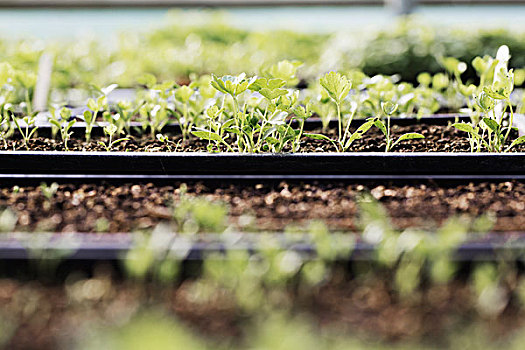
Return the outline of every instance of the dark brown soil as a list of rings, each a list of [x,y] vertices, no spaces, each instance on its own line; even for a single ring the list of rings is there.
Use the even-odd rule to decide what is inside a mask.
[[[392,151],[397,152],[470,152],[470,145],[466,133],[457,130],[451,126],[422,125],[402,126],[393,125],[392,130],[394,140],[404,133],[413,132],[418,132],[424,135],[426,139],[417,139],[405,141],[396,146]],[[136,137],[131,137],[130,140],[121,142],[112,147],[110,151],[124,151],[135,152],[139,151],[154,152],[164,151],[207,152],[208,141],[192,138],[183,143],[180,135],[169,136],[171,142],[170,147],[150,136]],[[377,128],[373,128],[361,139],[354,142],[347,152],[385,152],[385,137]],[[335,152],[336,148],[330,141],[322,140],[315,140],[304,137],[301,142],[299,152]],[[43,137],[39,137],[30,141],[29,149],[35,151],[65,151],[63,141]],[[107,141],[99,138],[88,143],[80,139],[71,139],[68,143],[69,151],[107,151],[98,141]],[[22,139],[8,139],[6,147],[2,145],[2,149],[11,150],[28,150]],[[513,148],[513,152],[525,152],[525,143]],[[335,131],[331,130],[326,134],[335,139]],[[224,145],[214,151],[227,151]],[[285,151],[291,151],[289,144]],[[511,139],[518,136],[512,134]]]
[[[325,184],[289,184],[284,182],[278,185],[233,185],[222,187],[207,187],[202,184],[188,186],[188,196],[202,195],[213,201],[224,201],[229,207],[229,222],[247,230],[283,230],[289,225],[306,227],[311,220],[320,219],[327,223],[330,228],[340,230],[356,230],[358,226],[358,198],[368,192],[385,206],[394,225],[401,228],[411,226],[432,227],[455,215],[474,217],[489,213],[496,218],[495,231],[521,231],[525,226],[525,184],[521,182],[502,182],[456,185],[441,185],[429,183],[416,185],[372,184],[365,185]],[[49,201],[39,187],[0,188],[0,208],[10,208],[18,215],[17,230],[25,231],[90,232],[100,230],[100,222],[103,218],[108,225],[104,230],[111,232],[126,232],[154,227],[158,222],[171,220],[174,206],[179,202],[179,183],[172,186],[138,185],[101,185],[84,184],[80,185],[61,185]]]
[[[12,329],[6,349],[54,349],[58,347],[72,348],[76,338],[94,336],[91,326],[95,325],[104,329],[119,326],[142,311],[150,309],[163,311],[206,339],[238,342],[245,334],[249,316],[237,309],[230,293],[216,289],[207,297],[195,297],[195,282],[187,281],[178,287],[142,286],[112,281],[108,276],[98,275],[90,279],[72,279],[63,285],[48,286],[37,282],[22,282],[8,279],[0,280],[0,312],[6,325]],[[365,340],[395,342],[430,342],[434,346],[446,344],[448,335],[456,333],[469,325],[481,326],[488,338],[507,336],[523,325],[523,312],[511,301],[501,314],[481,318],[477,310],[475,294],[467,284],[459,281],[425,288],[417,292],[415,297],[408,299],[399,298],[388,285],[388,279],[370,277],[366,279],[342,280],[334,279],[322,287],[307,288],[297,293],[290,293],[294,312],[312,320],[319,330],[335,330],[341,335],[353,335]]]

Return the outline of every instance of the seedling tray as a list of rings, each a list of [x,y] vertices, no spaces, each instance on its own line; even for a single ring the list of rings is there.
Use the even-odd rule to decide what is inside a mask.
[[[86,174],[109,175],[237,175],[338,175],[342,176],[373,175],[379,176],[408,175],[418,176],[445,175],[499,175],[512,176],[525,175],[525,153],[493,154],[481,153],[319,153],[271,154],[204,153],[120,152],[60,152],[38,151],[0,151],[0,174]]]
[[[0,272],[6,274],[27,273],[41,264],[45,266],[55,266],[58,276],[66,276],[72,272],[80,270],[90,273],[99,264],[108,264],[114,267],[116,272],[121,274],[126,254],[138,246],[136,236],[127,233],[113,234],[81,234],[12,233],[0,235]],[[171,256],[183,262],[186,269],[191,270],[183,273],[198,273],[199,267],[204,258],[227,258],[226,252],[234,250],[246,251],[251,254],[267,247],[269,238],[274,244],[270,247],[298,252],[304,261],[317,258],[315,245],[308,236],[277,234],[234,234],[205,234],[193,236],[166,234],[147,248],[155,251],[156,256]],[[490,234],[481,238],[475,238],[459,247],[451,257],[453,261],[464,264],[492,261],[519,261],[525,253],[525,234],[518,232],[503,234]],[[339,262],[345,263],[375,261],[375,246],[357,239],[351,234],[339,234],[339,242],[351,252],[347,257],[338,259]],[[45,262],[57,262],[50,265]]]
[[[341,153],[254,154],[222,153],[216,154],[189,152],[171,153],[149,152],[80,152],[0,151],[0,174],[23,174],[62,175],[67,174],[108,175],[219,176],[323,176],[327,175],[348,176],[375,176],[379,177],[398,176],[475,176],[497,175],[516,176],[525,175],[525,154],[517,153],[510,154],[430,153]],[[419,119],[411,118],[394,118],[393,123],[400,125],[408,125],[416,123],[432,125],[445,125],[460,120],[468,120],[468,116],[452,114],[425,116]],[[305,129],[310,130],[318,129],[323,125],[319,119],[306,120]],[[177,133],[181,131],[177,124],[169,124],[163,130],[168,133]],[[41,124],[38,130],[40,134],[50,133],[50,125]],[[80,122],[74,127],[79,136],[84,134],[84,128]],[[95,127],[96,132],[102,133],[102,125]],[[354,123],[357,128],[364,120],[357,120]],[[332,121],[330,127],[336,127],[337,121]]]

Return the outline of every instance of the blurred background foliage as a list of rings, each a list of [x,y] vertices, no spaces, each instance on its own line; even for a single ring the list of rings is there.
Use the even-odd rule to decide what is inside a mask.
[[[505,29],[457,29],[439,28],[425,24],[415,16],[401,19],[390,28],[359,34],[352,32],[324,33],[309,33],[286,30],[250,30],[237,28],[224,17],[212,12],[207,14],[209,20],[192,25],[180,19],[184,13],[174,12],[169,16],[168,24],[150,31],[121,33],[117,42],[99,39],[42,41],[30,39],[5,39],[0,42],[0,60],[9,62],[14,68],[36,73],[40,55],[44,52],[54,53],[55,61],[52,83],[57,89],[85,88],[91,85],[102,86],[117,82],[120,87],[134,87],[142,76],[147,73],[155,75],[159,81],[174,80],[185,83],[195,74],[214,73],[218,75],[239,73],[256,74],[259,67],[269,65],[284,59],[301,61],[305,64],[298,74],[305,81],[331,70],[362,69],[365,74],[372,76],[377,74],[396,75],[403,81],[415,83],[417,75],[422,72],[436,73],[444,71],[439,58],[451,56],[468,63],[476,56],[494,55],[498,47],[504,44],[508,45],[512,54],[511,67],[522,69],[525,65],[525,34]],[[476,81],[475,72],[470,68],[463,76],[465,80]]]

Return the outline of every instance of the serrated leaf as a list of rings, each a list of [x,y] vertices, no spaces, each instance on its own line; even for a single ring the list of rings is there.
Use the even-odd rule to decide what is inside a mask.
[[[349,92],[351,87],[351,83],[346,76],[340,74],[332,71],[328,73],[320,79],[320,84],[334,101],[339,104],[346,96]]]

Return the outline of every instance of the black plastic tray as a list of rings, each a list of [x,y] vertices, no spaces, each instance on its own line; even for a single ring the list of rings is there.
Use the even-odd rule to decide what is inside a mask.
[[[124,260],[127,252],[137,246],[137,235],[130,233],[109,233],[105,234],[83,233],[68,234],[58,233],[54,234],[38,233],[13,233],[0,235],[0,260],[51,260],[57,257],[53,252],[64,251],[59,260],[86,260],[99,261]],[[275,244],[269,246],[299,252],[305,260],[317,258],[315,244],[308,235],[273,233],[241,233],[219,234],[203,234],[191,236],[166,233],[159,239],[148,241],[153,243],[149,249],[170,252],[170,256],[175,256],[180,260],[201,260],[211,253],[222,253],[233,250],[244,250],[252,253],[268,247],[269,240]],[[497,259],[521,259],[525,253],[525,232],[509,232],[507,233],[492,233],[479,238],[479,234],[471,234],[472,239],[461,245],[452,256],[453,261],[481,261]],[[340,244],[348,247],[352,254],[340,259],[350,261],[373,260],[376,247],[349,234],[332,234],[338,236]],[[140,241],[148,246],[147,239]]]
[[[219,154],[199,153],[92,152],[4,151],[0,151],[0,174],[87,174],[110,175],[242,175],[262,176],[267,175],[293,175],[388,176],[401,175],[406,176],[473,175],[491,175],[514,176],[525,175],[525,153],[492,154],[488,153],[330,153],[256,154],[220,153]]]

